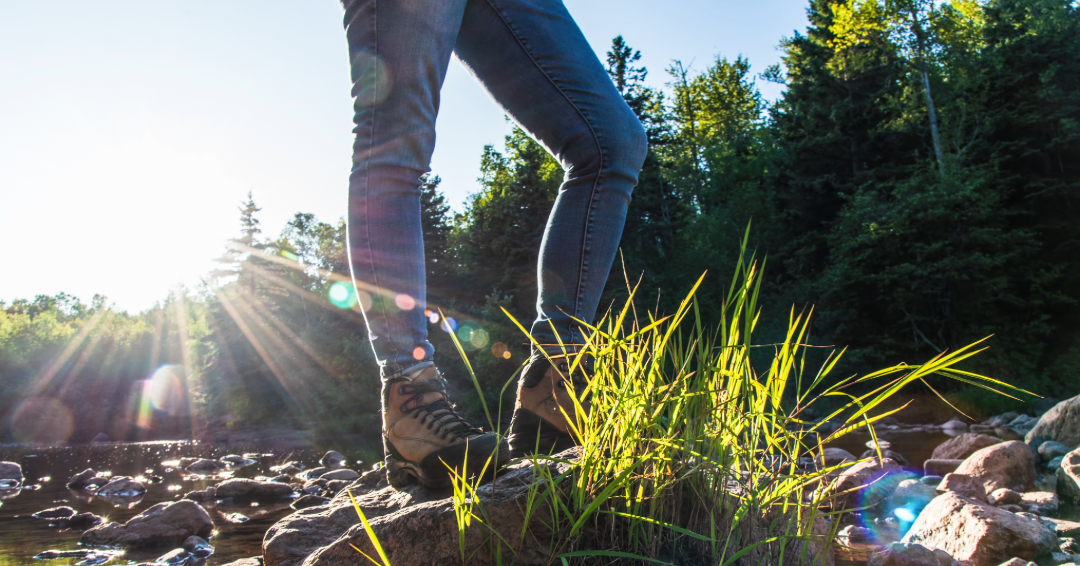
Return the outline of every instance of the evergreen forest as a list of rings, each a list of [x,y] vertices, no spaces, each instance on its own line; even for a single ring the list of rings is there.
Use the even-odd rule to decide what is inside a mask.
[[[635,299],[640,311],[671,312],[704,271],[708,271],[697,301],[704,321],[714,325],[735,265],[744,235],[764,266],[760,336],[781,340],[790,314],[814,309],[813,344],[847,349],[837,375],[903,362],[917,363],[991,335],[989,349],[970,361],[970,368],[1049,398],[1080,394],[1080,6],[1069,0],[809,0],[809,28],[781,40],[782,62],[753,74],[748,59],[723,53],[707,64],[674,61],[664,70],[642,68],[639,53],[622,37],[615,37],[605,59],[611,78],[647,129],[650,147],[600,311],[627,298],[629,286],[640,285]],[[185,438],[211,430],[284,426],[378,438],[379,378],[361,312],[379,298],[352,290],[343,223],[298,212],[285,227],[262,227],[254,194],[240,206],[238,232],[201,288],[177,289],[145,313],[121,312],[97,295],[88,304],[66,294],[0,303],[0,441],[87,441],[102,431],[115,440]],[[449,332],[459,338],[491,407],[511,408],[506,384],[528,355],[527,341],[502,310],[528,326],[534,315],[537,254],[546,220],[564,171],[544,149],[517,130],[481,154],[481,188],[460,212],[452,212],[433,173],[421,180],[432,342],[459,404],[482,423],[480,403]],[[940,391],[975,417],[1026,408],[1006,398],[957,384]],[[754,84],[761,80],[783,84],[783,95],[766,102]],[[665,88],[647,87],[647,73],[663,73]]]

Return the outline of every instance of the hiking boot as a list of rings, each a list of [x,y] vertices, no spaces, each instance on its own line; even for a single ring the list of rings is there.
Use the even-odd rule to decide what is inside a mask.
[[[554,454],[577,445],[570,423],[577,420],[576,409],[567,388],[574,388],[582,409],[587,413],[589,409],[589,403],[583,392],[587,384],[585,359],[580,363],[573,376],[568,376],[573,360],[566,356],[552,356],[550,361],[545,357],[531,359],[520,378],[514,413],[510,427],[509,439],[511,459],[536,454]]]
[[[491,474],[509,459],[509,451],[506,443],[493,433],[485,433],[469,424],[454,408],[448,399],[445,381],[434,366],[429,366],[412,375],[392,379],[383,384],[383,437],[388,481],[395,489],[416,483],[432,489],[444,488],[451,484],[450,468],[467,477],[474,477],[487,465],[487,472]]]

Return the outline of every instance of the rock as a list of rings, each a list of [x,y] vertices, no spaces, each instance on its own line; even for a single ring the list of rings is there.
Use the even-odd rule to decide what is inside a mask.
[[[330,499],[313,495],[304,495],[293,502],[290,507],[297,510],[328,504]]]
[[[931,459],[944,460],[963,460],[979,450],[1003,442],[1000,438],[981,434],[971,433],[965,433],[952,438],[937,446],[931,455]]]
[[[875,538],[872,530],[862,527],[854,525],[849,525],[837,532],[837,537],[841,539],[848,545],[855,543],[866,543],[871,542]]]
[[[1000,566],[1039,566],[1035,563],[1015,557],[999,565]]]
[[[1060,502],[1057,494],[1043,491],[1031,492],[1022,494],[1021,505],[1029,508],[1033,507],[1037,507],[1046,512],[1051,513],[1057,511]]]
[[[919,544],[898,542],[889,544],[883,549],[871,555],[865,566],[941,566],[938,557],[934,552]]]
[[[220,458],[220,461],[224,463],[231,468],[237,468],[255,464],[255,460],[246,458],[242,456],[234,454],[230,454]]]
[[[94,490],[109,483],[113,479],[109,476],[103,476],[99,475],[94,477],[87,479],[85,483],[85,489]]]
[[[252,557],[240,559],[223,565],[224,566],[263,566],[263,559],[260,555],[255,557]]]
[[[1004,487],[1020,492],[1030,491],[1035,482],[1035,460],[1027,445],[1019,441],[1008,441],[978,450],[970,456],[957,468],[956,473],[973,476],[983,481],[988,492]]]
[[[268,481],[287,484],[292,481],[292,477],[288,475],[282,474],[269,479]]]
[[[1038,419],[1034,417],[1026,415],[1020,415],[1010,422],[1005,426],[1012,429],[1022,435],[1026,435],[1037,423]]]
[[[958,431],[965,430],[969,427],[967,424],[954,417],[954,418],[943,424],[942,428],[946,430]]]
[[[845,462],[854,462],[858,459],[848,451],[838,448],[831,447],[823,449],[822,453],[815,458],[826,468],[837,466]]]
[[[1036,425],[1027,433],[1026,438],[1029,440],[1035,436],[1042,435],[1050,436],[1053,440],[1072,447],[1080,446],[1080,395],[1070,399],[1060,402],[1040,417]]]
[[[931,475],[942,476],[955,471],[963,462],[963,460],[957,459],[929,459],[924,462],[923,468],[926,475]]]
[[[177,548],[157,558],[153,563],[155,565],[178,566],[195,566],[199,559],[195,556],[182,548]]]
[[[980,502],[989,502],[984,484],[980,479],[964,474],[952,473],[946,475],[936,490],[940,493],[952,492],[963,497],[976,500]]]
[[[1020,503],[1023,499],[1022,495],[1015,491],[1005,488],[1001,488],[994,491],[988,495],[988,502],[992,505],[1007,505]]]
[[[892,496],[892,503],[894,507],[904,506],[914,510],[920,510],[926,506],[931,500],[937,496],[936,490],[932,487],[926,485],[915,479],[910,479],[900,482]]]
[[[198,502],[207,502],[216,500],[217,496],[215,486],[211,486],[203,490],[198,490],[187,493],[183,498],[186,499]]]
[[[349,469],[338,469],[322,474],[319,479],[330,481],[333,480],[338,480],[353,481],[359,478],[361,474]]]
[[[93,443],[106,443],[111,441],[109,437],[104,433],[100,432],[90,441]]]
[[[825,500],[831,500],[831,506],[835,509],[851,509],[876,505],[890,496],[899,482],[907,478],[900,478],[894,483],[885,480],[886,476],[897,474],[903,470],[894,460],[886,459],[881,461],[872,460],[858,463],[844,469],[838,478],[832,483],[830,491]]]
[[[1057,537],[1054,532],[1040,521],[1027,519],[972,499],[965,498],[955,493],[948,492],[934,499],[922,512],[903,539],[904,542],[915,542],[932,549],[939,549],[948,553],[957,561],[969,560],[976,564],[997,564],[1015,557],[1033,559],[1054,550],[1057,545]]]
[[[1059,538],[1059,549],[1063,552],[1070,554],[1080,554],[1080,543],[1077,542],[1075,538],[1066,537],[1064,538]]]
[[[343,489],[349,485],[349,482],[344,480],[332,480],[327,482],[326,487],[327,491],[331,492],[335,494],[339,492]]]
[[[294,475],[300,472],[304,467],[297,462],[289,462],[284,464],[272,466],[270,470],[275,473],[289,475]]]
[[[89,479],[95,478],[97,474],[93,469],[89,468],[74,475],[69,481],[66,487],[70,489],[81,489],[86,487]]]
[[[1080,537],[1080,523],[1061,519],[1051,518],[1042,518],[1043,521],[1052,525],[1059,537]]]
[[[1071,451],[1071,448],[1057,441],[1050,440],[1039,445],[1038,452],[1042,460],[1047,462],[1059,457],[1063,457]]]
[[[891,459],[902,466],[907,466],[908,462],[905,458],[897,453],[887,449],[882,449],[882,458]],[[863,453],[860,457],[860,459],[877,458],[877,451],[872,449]]]
[[[217,460],[203,459],[199,459],[184,467],[184,469],[190,472],[198,474],[209,474],[228,467],[225,463]]]
[[[184,457],[179,459],[178,468],[185,469],[192,464],[202,459],[200,458],[188,457]]]
[[[239,478],[233,478],[220,483],[216,488],[216,497],[220,499],[231,498],[238,501],[276,501],[286,499],[292,496],[293,492],[292,488],[287,485],[275,482],[261,481]]]
[[[319,477],[326,472],[330,471],[330,469],[325,467],[318,467],[307,471],[299,475],[298,477],[305,480],[310,479],[314,479]]]
[[[198,536],[193,535],[184,540],[182,547],[185,551],[195,554],[198,558],[204,558],[213,554],[214,550],[213,546],[206,540]]]
[[[1024,512],[1024,508],[1018,505],[1012,504],[1005,504],[998,507],[1001,509],[1015,514],[1016,513]]]
[[[1060,456],[1053,459],[1046,464],[1046,469],[1056,472],[1060,467],[1065,457]]]
[[[1057,479],[1057,489],[1060,496],[1066,500],[1075,504],[1080,503],[1080,447],[1063,457],[1062,461],[1056,471]]]
[[[918,480],[920,481],[925,485],[935,488],[940,484],[943,479],[943,476],[933,475],[925,475]]]
[[[105,520],[103,518],[92,513],[79,513],[74,515],[67,520],[67,527],[71,529],[82,530],[88,529],[100,524]]]
[[[121,476],[114,478],[106,484],[94,491],[94,495],[102,497],[115,497],[119,498],[140,496],[146,492],[145,485],[126,476]]]
[[[337,452],[332,450],[327,452],[319,461],[320,465],[329,469],[334,469],[342,467],[345,462],[344,456]]]
[[[20,484],[24,479],[23,471],[19,464],[12,462],[0,462],[0,480],[14,480]]]
[[[73,508],[65,506],[60,506],[40,511],[30,515],[34,518],[51,520],[55,519],[68,519],[76,514],[76,512]]]
[[[83,545],[102,546],[117,546],[126,549],[139,549],[179,545],[190,536],[208,537],[214,529],[211,518],[203,508],[193,501],[179,500],[180,501],[159,503],[132,518],[124,524],[114,523],[107,523],[93,527],[82,534],[80,541]]]

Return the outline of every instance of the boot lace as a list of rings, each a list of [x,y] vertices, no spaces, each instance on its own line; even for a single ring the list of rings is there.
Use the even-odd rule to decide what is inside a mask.
[[[421,424],[427,424],[427,430],[433,430],[433,435],[440,436],[444,440],[451,436],[460,439],[466,439],[472,436],[483,434],[481,430],[469,424],[455,409],[449,402],[446,390],[446,381],[440,378],[416,382],[407,382],[396,385],[400,394],[411,396],[401,404],[401,411],[405,414],[411,414],[413,419],[419,419]],[[440,398],[427,404],[419,405],[424,395],[432,392],[440,394]]]

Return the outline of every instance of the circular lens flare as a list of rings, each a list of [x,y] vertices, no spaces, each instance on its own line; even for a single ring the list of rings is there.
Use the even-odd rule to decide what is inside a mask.
[[[413,358],[419,361],[425,357],[425,350],[421,347],[417,347],[412,351]]]
[[[508,348],[503,342],[497,342],[491,345],[491,349],[492,355],[497,358],[503,358],[506,353],[508,353]]]
[[[412,310],[416,305],[415,299],[410,296],[406,294],[398,294],[394,300],[395,305],[400,309],[404,311]]]
[[[458,328],[458,323],[453,317],[447,317],[442,321],[441,328],[448,333],[455,332]]]
[[[427,317],[430,323],[434,324],[438,323],[440,319],[440,315],[436,312],[430,311],[426,311],[428,312]]]
[[[356,305],[358,299],[353,286],[345,281],[339,281],[332,284],[328,290],[328,298],[333,305],[342,309],[350,309]]]
[[[144,392],[153,408],[173,416],[183,414],[185,398],[183,384],[183,367],[178,365],[163,365],[154,372],[145,387]]]

